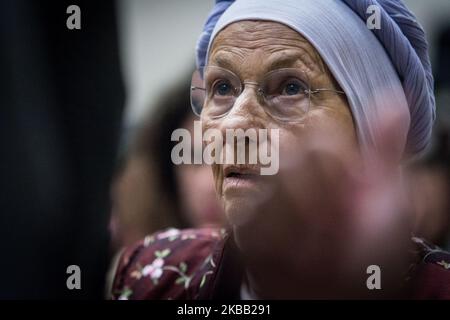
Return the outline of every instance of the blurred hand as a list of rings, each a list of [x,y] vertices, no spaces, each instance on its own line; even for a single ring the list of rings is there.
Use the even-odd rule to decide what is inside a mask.
[[[399,142],[396,137],[396,115],[386,115],[385,124],[378,134],[377,140],[382,147],[369,149],[358,152],[350,148],[334,134],[332,125],[320,130],[310,130],[305,136],[303,145],[280,155],[280,173],[271,177],[274,188],[271,198],[259,208],[254,222],[235,230],[238,245],[244,253],[251,287],[260,298],[384,298],[399,297],[408,266],[411,229],[413,222],[413,213],[403,181],[400,163],[403,150],[399,150]],[[365,282],[370,275],[366,272],[369,265],[378,265],[381,270],[381,290],[369,290]]]

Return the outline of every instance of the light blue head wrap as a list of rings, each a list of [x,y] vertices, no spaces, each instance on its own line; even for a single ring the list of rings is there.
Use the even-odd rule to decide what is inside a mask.
[[[334,77],[346,94],[355,123],[358,137],[361,145],[376,145],[377,132],[381,124],[380,114],[388,108],[396,108],[396,113],[399,117],[398,134],[404,137],[405,152],[411,155],[423,152],[430,142],[432,127],[435,117],[435,103],[433,89],[433,80],[424,31],[414,16],[400,0],[244,0],[230,1],[216,0],[216,4],[209,16],[197,45],[197,66],[206,66],[209,49],[214,38],[222,29],[233,22],[245,20],[264,20],[282,23],[297,31],[311,43],[319,53]],[[381,14],[381,28],[370,30],[365,23],[369,16],[366,12],[370,5],[377,5]]]

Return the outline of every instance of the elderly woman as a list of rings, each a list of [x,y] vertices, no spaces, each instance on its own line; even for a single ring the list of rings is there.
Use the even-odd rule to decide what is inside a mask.
[[[239,0],[217,2],[207,21],[197,47],[197,61],[201,82],[193,76],[192,98],[193,110],[201,115],[203,129],[217,129],[224,133],[228,129],[279,129],[280,170],[275,176],[259,176],[258,165],[216,163],[212,165],[217,193],[223,203],[229,224],[226,230],[170,230],[150,236],[128,249],[123,255],[118,269],[112,294],[114,299],[211,299],[224,298],[247,299],[286,298],[377,298],[381,297],[450,298],[450,267],[448,254],[418,238],[410,239],[411,214],[414,210],[407,191],[403,165],[427,149],[435,114],[432,73],[424,33],[413,15],[400,0]],[[372,28],[366,20],[371,16],[381,21]]]

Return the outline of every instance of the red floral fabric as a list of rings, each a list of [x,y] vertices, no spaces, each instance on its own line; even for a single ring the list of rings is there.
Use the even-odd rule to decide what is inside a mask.
[[[233,262],[233,254],[237,251],[226,230],[210,229],[190,229],[184,230],[170,229],[147,237],[133,246],[125,250],[120,260],[113,285],[112,294],[112,299],[121,300],[135,299],[137,300],[150,299],[239,299],[242,272],[237,264]],[[434,246],[419,238],[411,238],[416,245],[419,262],[413,267],[414,271],[412,275],[413,286],[412,299],[450,299],[450,254]]]

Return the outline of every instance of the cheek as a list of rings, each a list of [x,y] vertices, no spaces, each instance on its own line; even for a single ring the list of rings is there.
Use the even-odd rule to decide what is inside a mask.
[[[204,132],[209,129],[218,129],[220,125],[221,122],[220,119],[211,119],[207,117],[202,113],[200,120],[201,122],[202,131]]]
[[[222,187],[223,177],[221,165],[217,164],[212,164],[211,167],[213,175],[215,189],[217,194],[220,195],[222,194]]]
[[[280,169],[287,169],[296,165],[296,156],[300,156],[305,149],[309,149],[314,144],[319,143],[325,146],[333,141],[340,145],[340,150],[346,154],[352,154],[359,150],[355,128],[351,114],[346,105],[336,105],[333,107],[320,107],[310,111],[307,119],[304,123],[287,126],[280,128]],[[326,139],[326,141],[320,140],[321,139]]]
[[[222,191],[221,189],[222,187],[222,182],[223,178],[222,173],[222,169],[220,164],[212,164],[211,166],[214,182],[214,184],[217,194],[221,195]],[[220,121],[216,120],[209,120],[203,117],[201,118],[202,124],[202,133],[206,132],[206,130],[211,129],[219,129],[220,125]],[[202,145],[205,147],[205,143]]]
[[[306,126],[303,124],[298,124],[287,127],[280,128],[279,135],[279,143],[280,169],[283,170],[283,168],[289,167],[294,164],[292,163],[295,160],[293,159],[294,155],[298,155],[303,148],[305,141]]]
[[[358,148],[358,144],[356,132],[352,116],[349,107],[343,103],[338,103],[329,105],[332,107],[320,107],[310,111],[306,126],[308,132],[317,131],[323,132],[325,136],[329,136],[335,139],[353,149]]]

